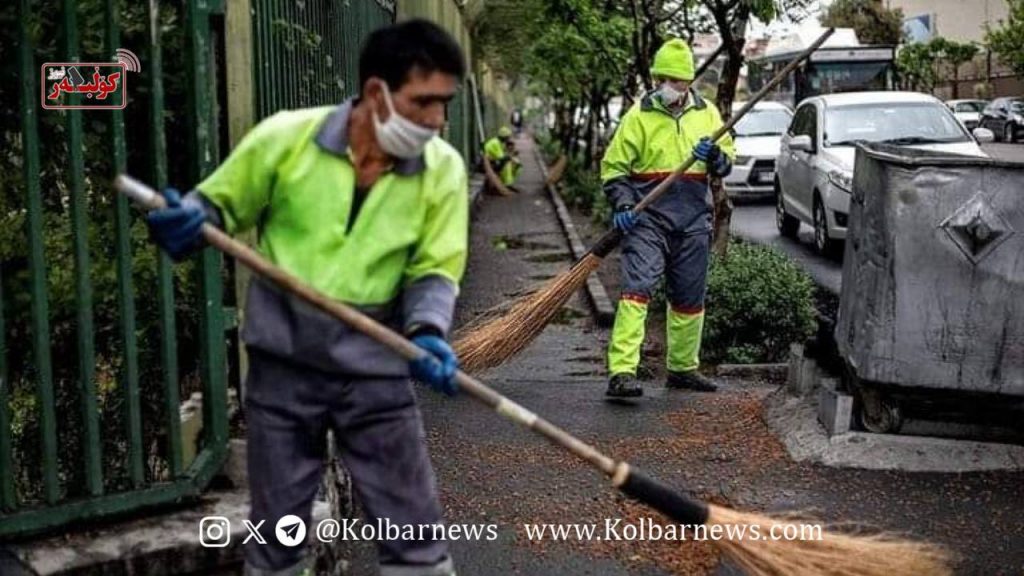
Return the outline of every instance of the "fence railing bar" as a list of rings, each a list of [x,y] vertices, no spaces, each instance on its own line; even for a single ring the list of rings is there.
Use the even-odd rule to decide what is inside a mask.
[[[0,510],[11,511],[15,509],[17,505],[15,490],[12,452],[10,407],[10,386],[8,378],[6,338],[6,332],[3,302],[3,267],[0,261],[0,470],[4,471],[0,475]]]
[[[74,262],[74,279],[76,299],[76,334],[78,369],[77,375],[83,431],[82,443],[86,488],[90,495],[102,494],[102,462],[95,380],[95,342],[90,257],[89,253],[88,220],[89,209],[85,187],[82,119],[80,110],[67,110],[66,123],[68,156],[65,175],[68,181]],[[62,5],[64,43],[63,47],[64,61],[80,62],[77,13],[78,2],[74,0],[63,0]],[[73,93],[67,102],[71,105],[79,105],[81,96]],[[43,411],[54,409],[52,402],[41,407]]]
[[[38,124],[38,78],[32,50],[33,46],[29,30],[29,18],[32,13],[30,0],[19,0],[19,53],[21,81],[21,106],[24,186],[26,191],[26,224],[28,240],[31,301],[32,346],[37,395],[40,406],[51,406],[49,410],[40,410],[40,425],[43,461],[43,486],[45,500],[51,504],[57,501],[59,494],[57,475],[57,449],[53,388],[50,341],[49,308],[42,228],[43,212],[39,179],[40,167]]]
[[[256,85],[259,91],[256,95],[257,104],[256,120],[262,119],[269,115],[269,107],[268,97],[270,90],[269,78],[270,74],[269,51],[267,41],[267,30],[265,14],[266,6],[266,0],[252,0],[253,12],[253,24],[255,47],[254,63],[256,67]]]
[[[225,453],[228,436],[227,424],[226,369],[224,319],[222,296],[221,257],[217,251],[207,247],[199,256],[198,276],[201,302],[199,319],[200,373],[203,386],[204,438],[206,447]],[[186,0],[186,26],[188,113],[189,120],[190,180],[196,182],[214,168],[213,139],[216,133],[211,125],[212,118],[210,66],[206,56],[212,48],[209,41],[207,17],[204,0]]]
[[[292,109],[301,107],[301,79],[302,69],[300,53],[300,44],[301,40],[296,25],[297,24],[295,2],[288,0],[284,0],[282,16],[288,24],[284,37],[284,54],[286,58],[286,66],[283,70],[282,79],[288,98],[287,108]]]
[[[344,69],[344,62],[341,47],[340,28],[338,24],[339,15],[336,6],[336,2],[329,0],[328,2],[326,19],[328,23],[329,53],[331,57],[331,66],[329,70],[329,92],[331,103],[340,103],[343,97],[341,88],[338,84],[338,80],[342,79],[341,71]]]
[[[127,198],[120,194],[115,197],[116,263],[122,353],[121,384],[124,396],[127,433],[129,443],[128,472],[133,486],[137,488],[144,483],[143,447],[139,385],[138,352],[136,333],[136,315],[132,277],[131,223]],[[123,110],[111,110],[110,122],[111,126],[113,175],[124,172],[126,165],[126,152],[124,118]],[[113,55],[120,46],[120,19],[117,0],[105,0],[105,19],[106,47],[108,55]]]
[[[282,71],[287,70],[283,44],[281,40],[283,36],[282,21],[282,11],[280,7],[286,0],[267,0],[270,18],[270,39],[274,66],[272,95],[274,94],[273,113],[288,107],[287,96],[283,83]]]
[[[174,290],[171,262],[163,251],[158,250],[157,277],[157,305],[159,317],[160,345],[160,359],[163,370],[163,382],[167,440],[167,461],[171,478],[177,478],[183,471],[183,456],[180,427],[180,401]],[[160,0],[148,0],[148,35],[150,104],[149,109],[151,178],[156,188],[161,189],[167,185],[167,165],[164,114],[164,89],[163,84]]]

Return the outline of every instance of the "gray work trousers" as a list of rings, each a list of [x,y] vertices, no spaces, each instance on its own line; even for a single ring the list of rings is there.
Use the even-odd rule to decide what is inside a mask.
[[[334,431],[342,461],[352,477],[354,487],[370,524],[384,518],[397,525],[430,525],[443,523],[434,472],[426,449],[424,428],[409,379],[399,378],[346,377],[316,370],[251,348],[245,403],[248,440],[248,467],[251,496],[250,520],[255,524],[265,520],[262,531],[267,544],[248,541],[245,551],[247,569],[250,574],[289,574],[304,563],[304,545],[288,547],[279,542],[273,530],[279,518],[292,514],[303,520],[311,537],[315,537],[315,526],[310,525],[312,504],[321,482],[328,427]],[[382,574],[421,576],[453,574],[445,540],[397,540],[377,539]]]

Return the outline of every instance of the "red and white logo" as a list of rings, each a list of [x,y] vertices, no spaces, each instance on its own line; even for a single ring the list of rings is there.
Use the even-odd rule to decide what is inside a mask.
[[[141,72],[141,65],[137,56],[129,50],[118,49],[115,55],[117,62],[54,62],[44,63],[41,68],[41,104],[44,109],[124,109],[127,104],[127,72]]]

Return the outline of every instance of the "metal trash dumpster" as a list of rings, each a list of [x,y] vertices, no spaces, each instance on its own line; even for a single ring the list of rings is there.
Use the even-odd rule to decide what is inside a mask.
[[[860,145],[856,156],[850,218],[844,260],[836,342],[855,392],[860,392],[863,413],[881,432],[899,428],[898,405],[885,399],[886,392],[913,391],[926,398],[929,392],[958,391],[1024,398],[1024,164],[938,153],[880,144]]]

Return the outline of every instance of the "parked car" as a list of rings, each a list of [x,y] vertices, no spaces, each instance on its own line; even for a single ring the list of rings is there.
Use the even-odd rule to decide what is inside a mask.
[[[958,100],[950,100],[945,103],[953,112],[956,118],[961,121],[968,130],[972,130],[979,126],[981,114],[989,103],[987,100],[969,99],[960,99]]]
[[[992,131],[999,140],[1011,143],[1024,138],[1024,98],[1018,97],[1006,97],[993,100],[984,110],[981,118],[980,125]]]
[[[734,126],[734,137],[736,148],[736,156],[732,171],[724,180],[725,188],[730,196],[737,199],[771,198],[774,190],[773,184],[775,177],[775,163],[780,147],[780,141],[792,118],[792,113],[788,107],[783,104],[774,102],[758,102],[749,113]]]
[[[846,232],[856,141],[882,142],[971,156],[987,156],[977,143],[993,140],[992,132],[983,128],[974,129],[974,138],[941,101],[929,95],[909,92],[863,92],[824,95],[806,99],[798,107],[787,132],[782,138],[775,183],[777,224],[782,235],[795,238],[801,222],[814,226],[814,245],[821,254],[839,256]]]

